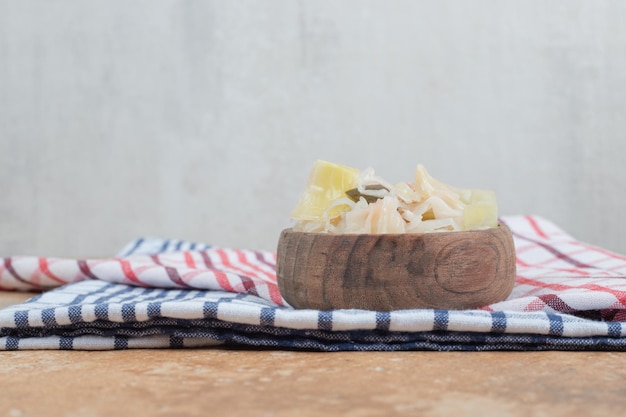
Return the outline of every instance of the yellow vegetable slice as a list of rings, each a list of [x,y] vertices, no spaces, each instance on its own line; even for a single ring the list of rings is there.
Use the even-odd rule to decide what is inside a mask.
[[[291,215],[292,218],[299,221],[323,221],[327,218],[332,218],[350,209],[349,205],[340,204],[333,207],[326,213],[325,212],[330,205],[338,199],[347,197],[345,192],[356,187],[359,174],[359,170],[354,168],[321,160],[317,160],[314,165],[309,176],[305,191],[301,196],[296,206]]]
[[[496,197],[494,192],[490,190],[471,189],[473,190],[465,190],[464,194],[462,198],[466,204],[463,213],[463,229],[468,230],[483,229],[488,228],[497,227],[498,223],[498,210]]]

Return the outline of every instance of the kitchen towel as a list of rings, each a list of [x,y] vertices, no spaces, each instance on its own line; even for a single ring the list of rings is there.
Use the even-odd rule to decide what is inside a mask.
[[[516,247],[517,273],[515,287],[507,300],[475,310],[441,310],[423,309],[382,312],[362,310],[340,310],[326,311],[292,309],[281,297],[276,284],[274,252],[224,248],[188,242],[150,238],[139,239],[127,245],[117,257],[109,259],[80,260],[27,257],[6,257],[0,265],[0,289],[45,290],[28,301],[0,311],[0,349],[77,349],[98,350],[136,348],[167,348],[224,346],[333,351],[352,350],[626,350],[626,330],[622,324],[626,319],[626,257],[576,240],[553,223],[538,216],[506,216],[501,219],[512,231]]]

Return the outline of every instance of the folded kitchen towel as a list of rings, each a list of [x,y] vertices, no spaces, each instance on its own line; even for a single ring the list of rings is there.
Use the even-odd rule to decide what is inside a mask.
[[[26,257],[5,258],[0,265],[0,289],[37,289],[45,291],[25,302],[0,311],[0,349],[73,349],[104,350],[109,349],[202,347],[219,345],[332,351],[351,350],[626,350],[626,330],[622,324],[626,319],[626,257],[578,241],[547,220],[534,216],[508,216],[501,219],[513,232],[517,257],[517,275],[515,287],[507,300],[475,310],[441,310],[423,309],[382,312],[362,310],[342,310],[326,311],[293,309],[283,300],[276,285],[275,266],[276,258],[273,252],[222,248],[187,242],[148,238],[130,242],[115,259],[79,260]]]

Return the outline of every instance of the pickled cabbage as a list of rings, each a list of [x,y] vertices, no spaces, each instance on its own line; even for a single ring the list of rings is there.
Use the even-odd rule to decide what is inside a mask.
[[[381,234],[390,233],[420,233],[485,229],[498,226],[498,211],[495,193],[489,190],[456,188],[434,179],[421,164],[417,166],[413,180],[392,185],[377,175],[371,167],[361,171],[357,169],[324,161],[316,161],[309,177],[306,188],[291,216],[295,221],[294,230],[308,232]]]

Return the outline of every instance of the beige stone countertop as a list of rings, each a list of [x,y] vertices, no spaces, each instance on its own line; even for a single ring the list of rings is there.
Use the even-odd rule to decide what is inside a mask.
[[[613,416],[626,414],[626,353],[604,352],[350,352],[329,353],[211,348],[211,349],[99,351],[34,351],[0,352],[0,416],[112,416],[116,415],[203,416],[473,416]],[[27,298],[23,293],[0,293],[0,308]]]

